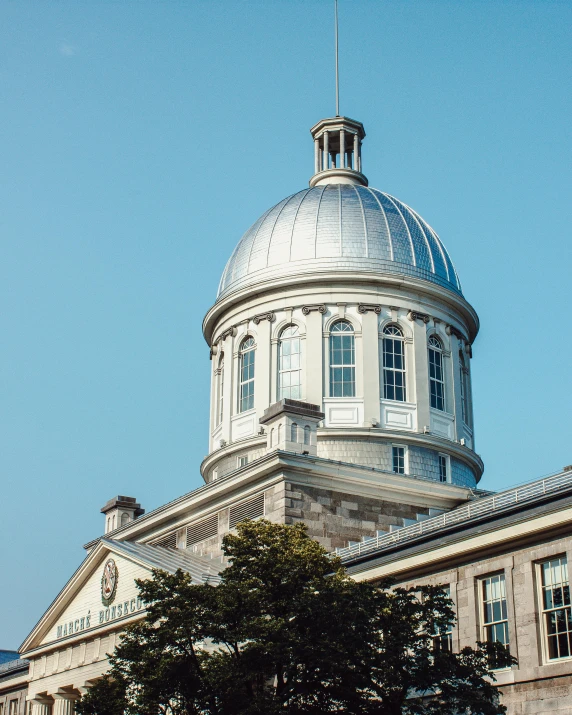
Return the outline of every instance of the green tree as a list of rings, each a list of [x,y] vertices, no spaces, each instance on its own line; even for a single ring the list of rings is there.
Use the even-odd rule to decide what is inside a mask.
[[[127,628],[111,658],[111,670],[77,703],[81,715],[273,715],[320,715],[327,713],[394,715],[398,714],[495,715],[506,711],[499,703],[491,665],[502,667],[516,662],[501,644],[479,644],[455,654],[435,647],[435,636],[454,622],[454,613],[443,589],[436,587],[406,589],[356,582],[347,576],[341,564],[306,534],[306,527],[247,521],[238,526],[238,533],[225,536],[222,547],[229,563],[216,586],[192,584],[189,574],[154,571],[152,579],[136,582],[147,605],[147,617]]]

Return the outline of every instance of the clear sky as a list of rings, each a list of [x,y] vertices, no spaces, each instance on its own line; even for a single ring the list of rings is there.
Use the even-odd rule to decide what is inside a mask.
[[[82,544],[103,532],[102,504],[117,494],[133,495],[148,511],[202,484],[198,466],[207,450],[209,354],[201,334],[201,318],[213,302],[222,267],[242,234],[267,207],[306,186],[314,163],[309,128],[320,118],[334,114],[333,0],[218,1],[168,0],[4,0],[0,7],[0,218],[1,424],[0,648],[17,648],[83,558]],[[393,194],[417,210],[439,233],[458,269],[466,296],[480,314],[482,329],[474,347],[473,378],[477,450],[487,465],[482,487],[500,489],[553,472],[570,463],[571,231],[572,3],[531,0],[340,0],[341,112],[365,123],[364,168],[372,186]]]

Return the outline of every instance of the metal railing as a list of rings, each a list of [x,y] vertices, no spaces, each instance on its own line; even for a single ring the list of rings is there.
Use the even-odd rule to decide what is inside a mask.
[[[343,548],[338,548],[335,553],[345,561],[374,551],[381,550],[442,529],[451,526],[472,521],[487,515],[507,509],[550,493],[554,493],[572,486],[572,469],[534,482],[470,502],[445,513],[439,515],[376,537],[367,538],[362,542]]]

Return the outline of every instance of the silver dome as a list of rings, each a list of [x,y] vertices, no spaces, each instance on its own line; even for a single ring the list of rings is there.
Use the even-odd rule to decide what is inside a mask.
[[[363,272],[409,276],[426,280],[461,294],[460,282],[449,255],[435,232],[417,213],[394,197],[375,189],[349,184],[328,184],[303,190],[283,200],[270,209],[246,231],[227,263],[220,282],[218,294],[219,299],[237,290],[266,282],[275,278],[327,272]]]

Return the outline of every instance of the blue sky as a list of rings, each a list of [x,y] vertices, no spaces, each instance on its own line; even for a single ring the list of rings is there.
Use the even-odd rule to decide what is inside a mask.
[[[266,208],[307,185],[314,159],[309,127],[334,111],[332,0],[203,2],[168,0],[5,1],[0,8],[0,191],[2,196],[0,283],[2,349],[0,353],[1,524],[0,648],[16,648],[84,557],[81,545],[102,532],[101,506],[117,493],[134,495],[148,511],[200,485],[199,465],[207,449],[208,349],[201,336],[201,318],[213,302],[220,273],[240,236]],[[341,112],[365,123],[364,168],[372,186],[393,194],[417,210],[437,231],[454,259],[466,296],[480,314],[482,329],[474,347],[473,380],[477,450],[487,465],[482,487],[497,490],[556,471],[570,462],[570,267],[572,8],[570,2],[481,0],[445,1],[340,0]]]

